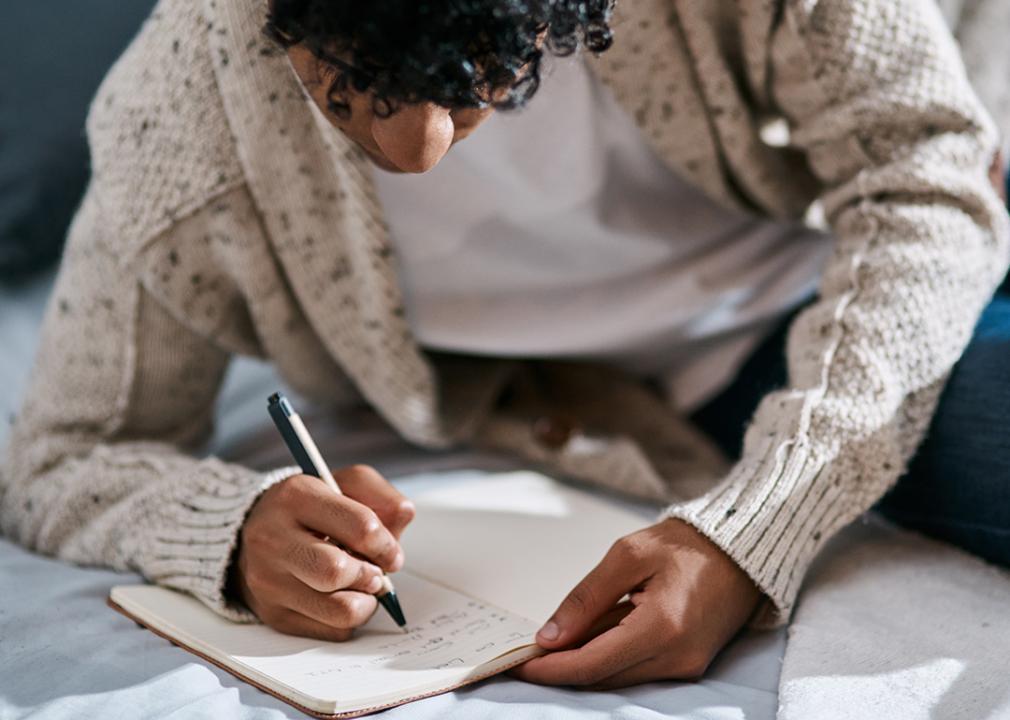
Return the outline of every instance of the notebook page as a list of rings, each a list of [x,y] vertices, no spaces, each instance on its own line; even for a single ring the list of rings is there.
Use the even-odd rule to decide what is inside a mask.
[[[418,513],[404,534],[403,543],[408,570],[477,597],[491,599],[500,607],[538,623],[546,621],[569,591],[602,559],[614,540],[654,523],[659,507],[645,503],[621,502],[571,487],[534,472],[488,473],[462,471],[439,474],[439,484],[434,488],[411,495]]]
[[[261,625],[240,625],[223,620],[192,597],[154,586],[115,587],[111,598],[126,610],[201,653],[232,666],[255,681],[287,695],[297,696],[301,704],[321,712],[343,712],[390,702],[409,696],[458,684],[477,671],[481,665],[514,649],[532,645],[536,624],[494,606],[447,589],[404,571],[395,576],[397,591],[408,618],[408,634],[404,634],[380,609],[349,643],[330,643],[281,634]],[[531,648],[525,653],[531,657],[537,652]]]

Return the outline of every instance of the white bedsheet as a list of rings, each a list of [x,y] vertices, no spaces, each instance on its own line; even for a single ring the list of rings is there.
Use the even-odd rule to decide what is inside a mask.
[[[0,540],[0,719],[33,718],[52,720],[59,718],[254,718],[258,720],[305,717],[302,713],[159,638],[104,605],[110,586],[138,580],[138,576],[68,566],[33,554],[5,540]],[[751,633],[740,638],[719,658],[708,677],[699,683],[656,683],[618,692],[596,693],[534,686],[503,677],[473,687],[389,710],[384,716],[409,720],[468,720],[485,717],[557,720],[581,718],[681,718],[685,720],[769,720],[775,716],[779,670],[784,641],[783,633]]]
[[[0,538],[0,719],[115,718],[299,718],[303,714],[148,632],[104,605],[110,586],[139,580],[137,576],[71,566],[30,553]],[[697,683],[657,683],[619,692],[599,693],[540,687],[504,678],[387,711],[384,716],[409,720],[469,720],[490,717],[555,720],[594,718],[680,718],[684,720],[769,720],[774,717],[785,632],[742,634],[717,660],[704,680]],[[339,420],[309,419],[330,463],[369,462],[393,478],[409,494],[439,481],[443,470],[466,468],[498,470],[516,467],[509,459],[465,453],[420,453],[401,442],[372,414]],[[265,399],[279,384],[265,364],[243,359],[231,369],[219,406],[219,421],[213,449],[230,458],[242,457],[258,468],[289,461],[266,420]],[[31,360],[49,278],[15,292],[0,290],[0,373],[6,389],[0,395],[0,417],[7,418],[16,407]],[[6,439],[7,421],[0,424],[0,446]],[[652,515],[644,512],[643,525]]]
[[[866,718],[892,718],[904,720],[1007,720],[1010,716],[1010,572],[988,564],[949,545],[901,529],[875,517],[845,529],[818,558],[807,579],[807,587],[792,622],[781,680],[781,720],[862,720]]]

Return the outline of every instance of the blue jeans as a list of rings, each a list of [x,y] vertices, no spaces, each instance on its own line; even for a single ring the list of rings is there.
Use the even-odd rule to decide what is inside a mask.
[[[928,432],[903,478],[873,507],[894,522],[961,547],[989,561],[1010,567],[1010,295],[1005,284],[981,317],[968,348],[953,369]],[[785,341],[789,322],[785,323],[752,354],[731,385],[692,416],[696,423],[705,430],[730,457],[739,457],[745,426],[764,394],[786,384]]]

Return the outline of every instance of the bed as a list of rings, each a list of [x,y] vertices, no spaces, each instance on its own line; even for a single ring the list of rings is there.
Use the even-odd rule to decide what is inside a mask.
[[[104,604],[110,586],[139,580],[139,576],[71,566],[32,553],[0,537],[0,719],[21,718],[189,718],[194,717],[275,719],[306,717],[294,709],[142,629]],[[560,720],[564,718],[680,718],[686,720],[769,720],[776,716],[781,663],[785,646],[785,631],[743,633],[722,653],[703,681],[693,683],[657,683],[617,692],[597,693],[533,686],[506,677],[387,711],[387,717],[411,720],[498,717]],[[508,458],[467,453],[422,453],[400,442],[377,418],[365,415],[333,420],[335,433],[319,433],[340,438],[340,447],[323,448],[332,463],[365,462],[375,465],[409,494],[436,484],[449,471],[491,472],[513,468]],[[255,467],[283,461],[283,448],[261,440],[271,435],[264,422],[263,399],[280,384],[268,365],[242,358],[232,365],[219,404],[213,451],[231,458],[245,458]],[[4,444],[10,417],[18,405],[30,366],[34,345],[52,278],[46,276],[16,289],[0,290],[0,375],[5,381],[0,399],[0,447]]]

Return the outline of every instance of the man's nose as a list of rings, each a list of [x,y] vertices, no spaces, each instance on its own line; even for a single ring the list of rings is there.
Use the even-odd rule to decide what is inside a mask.
[[[454,126],[449,110],[432,103],[403,105],[388,118],[374,117],[371,127],[373,138],[388,159],[402,171],[410,173],[423,173],[433,168],[451,147],[454,134]]]

